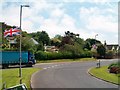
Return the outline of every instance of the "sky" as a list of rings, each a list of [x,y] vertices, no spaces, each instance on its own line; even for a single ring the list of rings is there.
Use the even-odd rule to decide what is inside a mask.
[[[95,38],[95,35],[99,34],[96,37],[96,39],[101,41],[103,44],[106,39],[107,44],[118,44],[118,0],[2,0],[0,3],[0,22],[4,22],[9,25],[14,26],[20,26],[20,5],[28,5],[31,7],[23,7],[22,10],[22,29],[23,31],[27,31],[28,33],[40,31],[45,31],[49,34],[50,38],[52,38],[59,34],[60,35],[64,36],[65,31],[69,31],[78,34],[80,34],[80,38],[82,38],[85,40],[88,38]]]

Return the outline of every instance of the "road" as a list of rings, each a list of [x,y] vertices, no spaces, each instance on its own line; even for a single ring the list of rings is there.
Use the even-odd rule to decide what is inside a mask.
[[[88,69],[92,67],[96,67],[96,65],[97,61],[90,61],[88,62],[75,62],[61,63],[45,64],[37,64],[33,67],[42,68],[44,69],[40,71],[39,71],[32,75],[31,81],[31,85],[33,89],[34,90],[34,88],[118,88],[118,86],[117,85],[106,82],[93,77],[87,73]],[[101,60],[101,65],[106,65],[117,61],[117,59],[113,59],[115,60]]]

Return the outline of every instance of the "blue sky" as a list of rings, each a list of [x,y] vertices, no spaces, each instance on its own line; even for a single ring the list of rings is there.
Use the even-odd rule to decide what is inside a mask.
[[[105,39],[108,44],[117,44],[118,42],[118,0],[111,2],[114,0],[56,0],[27,0],[27,3],[26,0],[10,0],[12,1],[7,0],[3,0],[0,6],[2,8],[0,16],[1,17],[0,20],[2,22],[4,22],[9,25],[14,25],[19,26],[19,19],[20,5],[22,5],[27,4],[31,6],[28,8],[24,7],[23,9],[22,18],[22,30],[26,31],[29,33],[33,32],[42,31],[42,30],[47,32],[52,39],[55,35],[59,34],[63,36],[65,31],[69,31],[80,34],[80,37],[84,39],[84,40],[88,38],[95,38],[95,35],[98,34],[97,39],[104,43]]]

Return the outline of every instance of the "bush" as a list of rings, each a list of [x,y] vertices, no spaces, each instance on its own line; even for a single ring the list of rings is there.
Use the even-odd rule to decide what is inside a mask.
[[[113,58],[114,54],[114,52],[110,50],[106,52],[105,58],[109,59]]]
[[[37,51],[35,54],[36,59],[39,60],[48,60],[61,59],[71,59],[78,58],[91,57],[92,55],[93,54],[89,51],[86,51],[81,54],[79,53],[80,54],[75,54],[67,51],[61,52],[56,53],[58,52],[47,52],[41,51]]]
[[[120,73],[120,62],[116,63],[113,63],[108,66],[109,72],[112,73],[117,73],[115,74]]]
[[[43,60],[47,59],[47,54],[46,56],[45,52],[41,51],[37,51],[35,54],[35,58],[38,60]]]
[[[115,67],[111,67],[109,71],[111,73],[115,73],[116,74],[120,73],[120,67],[113,66]]]
[[[5,48],[3,49],[2,47],[2,51],[18,51],[18,49],[14,48]]]
[[[92,52],[90,51],[83,51],[85,52],[81,54],[80,57],[84,58],[88,58],[92,57]]]

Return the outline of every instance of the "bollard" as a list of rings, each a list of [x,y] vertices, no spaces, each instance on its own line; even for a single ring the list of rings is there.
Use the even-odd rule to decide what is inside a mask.
[[[6,89],[6,83],[4,81],[3,86],[3,90]]]
[[[20,80],[20,84],[22,84],[22,77]]]

